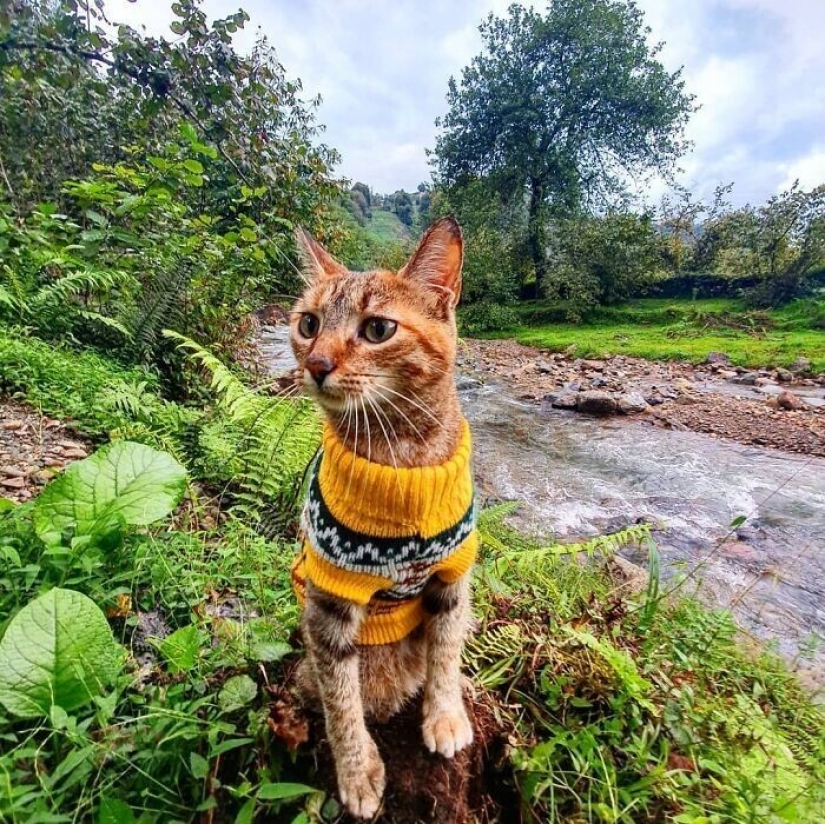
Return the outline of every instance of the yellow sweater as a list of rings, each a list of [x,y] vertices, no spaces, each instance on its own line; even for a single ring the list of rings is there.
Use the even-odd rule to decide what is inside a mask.
[[[356,455],[342,443],[330,425],[325,426],[322,452],[311,468],[308,497],[302,518],[304,537],[301,551],[292,566],[292,581],[299,600],[303,603],[307,578],[319,589],[369,607],[358,637],[358,644],[392,643],[405,637],[423,621],[422,591],[432,574],[447,582],[455,582],[471,568],[477,552],[478,540],[475,528],[474,493],[470,464],[471,442],[469,427],[465,420],[456,454],[447,462],[437,466],[398,469],[370,462]]]

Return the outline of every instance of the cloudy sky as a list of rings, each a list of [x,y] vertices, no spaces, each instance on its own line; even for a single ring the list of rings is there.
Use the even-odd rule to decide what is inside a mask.
[[[302,80],[306,96],[323,95],[320,119],[327,127],[325,140],[343,154],[340,174],[384,192],[412,188],[431,177],[424,148],[434,146],[435,118],[444,113],[447,82],[482,48],[477,23],[491,11],[504,15],[510,0],[220,0],[205,0],[204,7],[210,17],[219,17],[243,7],[252,19],[236,42],[241,50],[250,47],[259,28],[270,38],[289,74]],[[693,116],[687,132],[695,147],[682,161],[682,182],[703,197],[718,183],[735,182],[734,203],[760,202],[798,177],[807,188],[825,182],[825,20],[825,0],[639,0],[655,38],[666,42],[661,58],[671,71],[683,66],[688,88],[702,108]],[[170,0],[106,0],[109,18],[169,36]],[[642,194],[650,201],[657,200],[664,187],[654,180]]]

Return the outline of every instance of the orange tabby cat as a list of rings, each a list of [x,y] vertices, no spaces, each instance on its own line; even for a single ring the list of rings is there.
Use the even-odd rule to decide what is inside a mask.
[[[387,719],[424,686],[422,740],[429,750],[449,758],[472,742],[473,733],[461,695],[460,656],[470,617],[469,574],[477,549],[468,427],[462,416],[454,382],[456,346],[455,307],[460,297],[463,248],[460,226],[447,217],[432,225],[402,270],[353,273],[332,258],[322,246],[299,229],[297,239],[308,287],[294,308],[290,335],[305,392],[319,403],[326,415],[323,451],[313,466],[303,518],[304,543],[293,567],[293,582],[304,607],[302,629],[308,652],[298,678],[304,691],[322,703],[341,799],[353,815],[370,819],[379,810],[385,782],[383,762],[365,724],[365,716]]]

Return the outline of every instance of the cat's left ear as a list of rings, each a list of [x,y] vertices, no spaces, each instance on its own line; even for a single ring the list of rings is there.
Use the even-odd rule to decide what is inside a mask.
[[[417,280],[447,300],[451,309],[458,304],[460,298],[462,282],[461,272],[463,260],[463,238],[460,226],[454,217],[450,216],[439,220],[426,231],[411,258],[399,272],[399,276]]]
[[[295,227],[295,239],[298,252],[301,261],[303,274],[307,282],[311,283],[317,279],[327,277],[333,277],[348,273],[346,267],[333,258],[325,248],[301,227]]]

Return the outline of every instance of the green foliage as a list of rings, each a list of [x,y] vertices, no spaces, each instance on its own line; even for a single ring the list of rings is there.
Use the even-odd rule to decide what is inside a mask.
[[[122,665],[123,655],[100,608],[86,596],[70,590],[54,588],[27,605],[12,619],[0,641],[0,702],[15,716],[49,716],[55,707],[67,714],[84,705],[113,683]]]
[[[70,545],[75,549],[83,543],[106,545],[126,527],[147,525],[168,515],[182,498],[186,483],[186,471],[173,457],[144,445],[125,441],[119,441],[102,448],[86,459],[72,463],[62,476],[48,485],[38,497],[34,512],[34,524],[38,535],[46,545]]]
[[[520,319],[515,325],[496,331],[494,336],[514,337],[524,344],[563,352],[573,346],[580,357],[604,357],[615,353],[652,359],[669,359],[702,362],[711,351],[725,352],[736,365],[754,367],[791,365],[802,353],[811,360],[813,369],[818,372],[825,371],[825,334],[817,324],[822,312],[822,301],[809,299],[796,301],[780,309],[754,314],[739,301],[728,300],[678,301],[647,299],[616,307],[602,308],[590,312],[581,324],[564,323],[567,307],[563,304],[528,303],[515,307]]]
[[[661,237],[648,217],[618,212],[608,212],[605,216],[598,218],[580,218],[553,222],[551,234],[551,267],[544,285],[550,299],[566,300],[568,319],[576,321],[588,310],[596,306],[620,302],[640,293],[662,275]]]
[[[318,446],[320,435],[320,421],[310,402],[305,399],[274,398],[252,390],[243,383],[214,355],[190,340],[168,331],[166,335],[188,353],[190,358],[205,368],[211,374],[211,387],[217,397],[221,418],[219,430],[211,430],[211,438],[201,442],[207,453],[206,462],[219,467],[224,459],[221,475],[239,488],[239,496],[256,516],[277,511],[289,513],[296,502],[304,469]],[[215,457],[210,461],[209,452]]]
[[[642,821],[817,821],[823,801],[825,714],[806,696],[782,662],[765,654],[756,658],[736,646],[734,624],[728,613],[712,612],[689,600],[658,601],[654,621],[649,610],[651,587],[634,598],[618,597],[616,583],[602,567],[578,564],[567,556],[579,550],[574,544],[565,555],[546,550],[502,523],[512,506],[482,514],[481,530],[487,559],[477,576],[477,606],[481,612],[481,625],[466,647],[466,659],[475,679],[503,699],[503,722],[510,725],[515,784],[525,819],[540,821],[608,821],[632,824]],[[613,538],[614,544],[645,539],[645,530],[634,528]]]
[[[552,214],[570,216],[591,204],[605,202],[623,191],[624,175],[652,168],[667,169],[684,150],[683,130],[693,106],[679,71],[669,74],[658,60],[659,46],[650,46],[641,11],[634,3],[621,0],[557,0],[542,14],[514,3],[504,19],[491,14],[480,27],[485,49],[463,71],[460,84],[451,78],[447,97],[449,110],[442,120],[435,151],[436,165],[441,182],[449,186],[489,177],[494,186],[519,203],[527,199],[529,249],[539,293],[547,270],[544,247],[547,217]]]

